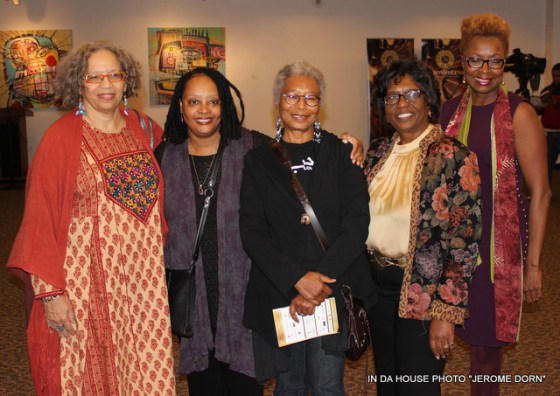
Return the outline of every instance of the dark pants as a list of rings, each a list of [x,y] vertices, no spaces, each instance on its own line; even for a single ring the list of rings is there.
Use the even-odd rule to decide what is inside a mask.
[[[502,349],[498,347],[471,346],[471,364],[470,373],[474,379],[474,377],[480,375],[498,375],[501,373],[502,359]],[[500,396],[500,383],[497,381],[493,382],[487,381],[480,381],[475,382],[471,382],[471,396]]]
[[[289,371],[276,375],[276,386],[274,392],[274,396],[307,396],[309,391],[315,396],[344,396],[343,376],[345,360],[343,356],[336,356],[325,352],[321,347],[321,338],[316,338],[293,345],[291,351]]]
[[[400,268],[393,266],[386,268],[374,276],[379,286],[378,302],[368,313],[372,335],[373,347],[377,378],[377,388],[378,396],[401,396],[416,395],[429,396],[441,394],[440,382],[432,376],[442,376],[444,369],[445,359],[436,360],[429,346],[429,331],[430,321],[424,321],[412,319],[403,319],[398,317],[398,304],[403,273]]]
[[[206,370],[199,372],[195,372],[187,375],[187,378],[190,396],[263,396],[263,386],[258,384],[256,379],[234,371],[230,370],[228,364],[216,360],[212,351],[209,357],[209,366]]]

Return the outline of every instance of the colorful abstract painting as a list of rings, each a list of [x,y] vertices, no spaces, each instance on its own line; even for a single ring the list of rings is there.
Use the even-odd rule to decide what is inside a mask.
[[[149,73],[150,87],[150,105],[166,104],[170,103],[177,80],[184,74],[197,67],[211,67],[225,75],[226,58],[225,45],[225,28],[148,28]]]
[[[72,35],[71,30],[25,30],[21,31],[0,31],[0,107],[39,108],[44,108],[52,106],[54,97],[53,83],[57,67],[63,57],[71,50],[72,42]]]
[[[460,39],[422,39],[422,61],[428,65],[433,71],[440,84],[442,97],[442,101],[449,99],[463,92],[465,87],[462,83],[463,72],[461,62]]]
[[[414,56],[414,39],[377,38],[373,39],[367,39],[368,73],[368,84],[370,111],[370,140],[377,137],[386,136],[390,133],[390,129],[379,119],[376,103],[376,99],[374,91],[374,79],[379,69],[394,59],[402,59]]]

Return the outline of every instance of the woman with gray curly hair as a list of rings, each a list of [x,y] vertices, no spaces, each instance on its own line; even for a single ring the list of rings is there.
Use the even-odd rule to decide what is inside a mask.
[[[373,284],[365,254],[365,244],[369,221],[367,188],[362,170],[350,160],[350,148],[336,136],[322,129],[319,120],[319,113],[325,90],[324,77],[320,71],[305,61],[284,66],[278,73],[273,88],[274,101],[279,113],[276,140],[253,149],[246,155],[240,199],[240,228],[243,245],[252,262],[245,299],[244,324],[253,331],[256,371],[257,379],[261,381],[276,376],[275,395],[307,395],[310,390],[313,395],[344,395],[343,376],[347,330],[343,324],[345,312],[341,286],[346,285],[369,306],[372,302]],[[281,347],[278,342],[272,313],[274,309],[289,306],[289,313],[295,322],[300,321],[302,316],[314,314],[316,308],[328,297],[333,297],[337,308],[340,332]],[[304,212],[291,183],[291,175],[300,182],[328,239],[329,249],[325,252]],[[280,160],[277,153],[283,151],[285,159]]]
[[[136,394],[171,395],[175,393],[172,346],[163,261],[163,242],[166,229],[162,214],[162,177],[141,122],[151,121],[143,114],[130,114],[127,98],[136,95],[139,85],[140,68],[138,62],[129,54],[110,42],[96,41],[82,46],[64,59],[58,70],[55,87],[58,103],[75,109],[63,116],[47,129],[30,166],[23,222],[12,250],[8,266],[31,284],[34,298],[28,330],[28,345],[34,384],[38,395],[83,394]],[[154,125],[154,140],[158,141],[162,133],[161,127]]]

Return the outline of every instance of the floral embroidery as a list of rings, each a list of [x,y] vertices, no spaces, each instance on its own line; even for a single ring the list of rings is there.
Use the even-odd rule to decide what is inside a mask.
[[[424,292],[422,287],[420,284],[414,283],[409,288],[407,313],[408,313],[410,317],[417,319],[424,319],[425,313],[430,305],[431,301],[430,295],[426,292]]]
[[[448,190],[447,185],[443,185],[443,186],[436,188],[433,193],[432,198],[432,208],[435,212],[435,217],[439,220],[446,220],[449,218],[448,205]]]
[[[156,169],[148,153],[145,152],[132,154],[112,159],[104,163],[105,176],[107,193],[112,200],[130,211],[143,222],[149,214],[157,196],[158,178]]]
[[[468,191],[477,191],[481,182],[480,176],[478,172],[478,168],[475,157],[473,161],[473,157],[474,153],[471,153],[471,155],[465,159],[464,165],[459,169],[459,174],[461,177],[461,182],[460,180],[461,187]]]

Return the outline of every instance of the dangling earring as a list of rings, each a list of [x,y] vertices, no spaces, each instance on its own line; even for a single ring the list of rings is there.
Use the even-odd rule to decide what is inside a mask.
[[[464,77],[462,79],[462,83],[463,85],[466,84],[466,81]]]
[[[282,124],[280,116],[279,115],[277,121],[276,126],[277,130],[276,131],[276,138],[275,138],[277,142],[281,142],[280,141],[282,138]]]
[[[506,84],[504,80],[502,80],[500,84],[503,86],[505,86],[505,84]]]
[[[124,110],[124,114],[127,116],[129,116],[130,107],[129,104],[128,99],[126,95],[126,90],[123,95]]]
[[[316,120],[314,124],[313,140],[317,143],[321,144],[322,134],[321,125],[319,120]]]
[[[79,115],[84,116],[86,115],[85,109],[82,97],[81,95],[79,99],[78,107],[77,112],[76,110],[75,115]]]
[[[182,113],[181,114],[181,123],[185,124],[184,123],[184,121]]]
[[[429,110],[428,115],[428,121],[432,122],[431,121],[432,117],[432,112],[433,111]]]

